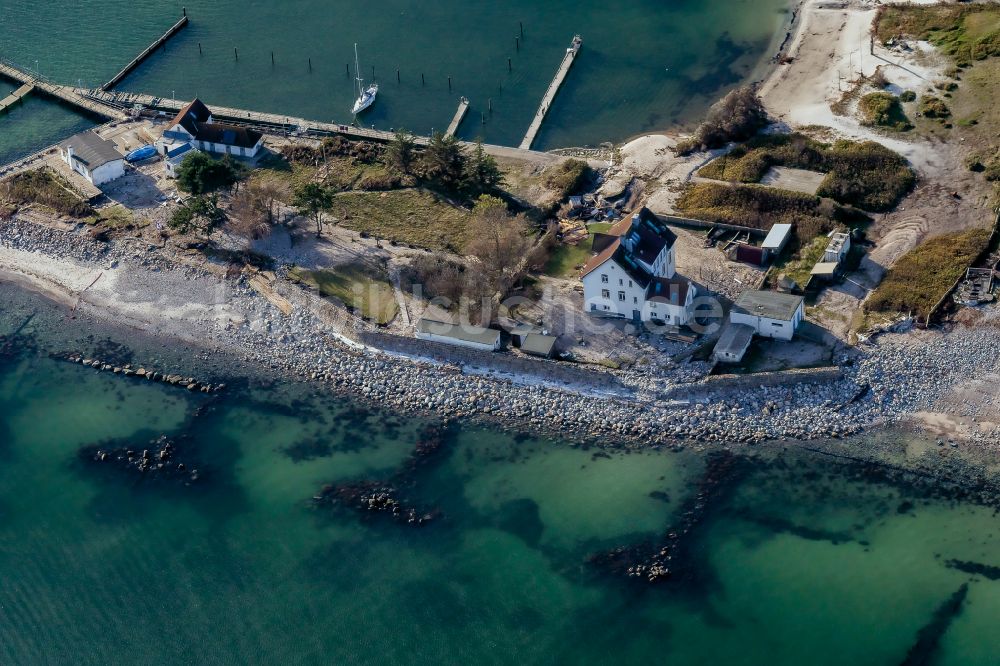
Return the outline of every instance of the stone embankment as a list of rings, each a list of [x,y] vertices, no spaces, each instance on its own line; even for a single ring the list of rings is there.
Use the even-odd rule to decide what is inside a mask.
[[[322,382],[380,406],[403,411],[431,411],[447,418],[502,420],[516,428],[602,442],[638,445],[670,444],[678,440],[751,442],[782,438],[814,439],[849,435],[871,425],[889,423],[929,405],[953,385],[1000,369],[1000,354],[992,327],[956,328],[947,332],[883,336],[877,343],[836,359],[842,375],[821,383],[771,386],[751,385],[736,391],[693,381],[686,363],[671,371],[641,369],[615,373],[616,380],[633,393],[632,397],[594,396],[592,385],[570,384],[559,386],[517,381],[518,377],[489,376],[436,362],[387,354],[349,341],[359,337],[352,329],[335,330],[318,312],[300,307],[287,317],[257,293],[243,277],[223,278],[224,266],[211,271],[187,265],[154,246],[130,240],[97,242],[84,231],[63,231],[18,220],[0,223],[0,246],[44,254],[48,258],[99,269],[117,265],[116,287],[132,302],[143,298],[154,304],[164,297],[165,285],[218,281],[228,312],[240,312],[240,321],[181,317],[150,322],[149,329],[233,351],[246,360]],[[114,304],[89,307],[84,293],[78,312],[115,321]],[[196,289],[182,295],[193,301]]]

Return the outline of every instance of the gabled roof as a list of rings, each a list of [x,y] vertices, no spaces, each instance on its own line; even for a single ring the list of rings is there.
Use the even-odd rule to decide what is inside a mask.
[[[197,132],[193,134],[197,140],[237,147],[252,148],[259,142],[263,135],[255,130],[223,124],[213,123],[200,125]]]
[[[624,235],[624,243],[639,260],[647,264],[652,264],[663,250],[672,247],[677,237],[671,230],[646,208],[642,208],[640,212],[633,215],[630,227]]]
[[[87,131],[76,135],[61,143],[60,148],[64,151],[72,147],[74,159],[86,165],[88,169],[92,170],[110,162],[124,159],[123,155],[116,149],[114,143],[102,138],[92,131]]]
[[[645,207],[630,218],[623,219],[611,227],[606,234],[595,234],[594,242],[600,253],[588,260],[581,275],[585,276],[612,258],[638,283],[645,289],[651,278],[644,268],[635,263],[637,259],[650,266],[664,248],[672,247],[677,237],[671,230]],[[605,246],[612,237],[617,238]]]
[[[603,264],[612,257],[620,246],[620,240],[616,239],[610,244],[589,260],[584,266],[581,277],[584,277]]]
[[[211,111],[197,98],[179,111],[172,124],[173,125],[179,124],[184,127],[187,131],[193,135],[197,134],[199,124],[208,122],[211,117]]]
[[[646,295],[646,299],[650,301],[664,302],[673,305],[684,305],[686,301],[691,284],[688,280],[677,278],[658,278],[652,279],[647,289]]]
[[[246,148],[253,148],[259,142],[263,135],[257,131],[222,123],[212,123],[208,121],[212,116],[211,111],[198,98],[179,111],[171,126],[179,124],[197,140],[231,146]]]

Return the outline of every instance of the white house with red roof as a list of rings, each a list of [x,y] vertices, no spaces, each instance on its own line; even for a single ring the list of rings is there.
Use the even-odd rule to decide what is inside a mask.
[[[216,122],[210,110],[199,99],[195,99],[180,111],[163,134],[163,138],[159,143],[160,153],[165,154],[172,147],[188,142],[193,147],[209,153],[224,154],[247,158],[255,158],[263,145],[263,135],[255,130],[228,124]]]
[[[644,207],[640,212],[616,224],[606,234],[594,233],[593,248],[597,254],[583,267],[582,278],[586,311],[596,314],[678,326],[687,325],[691,320],[696,287],[687,280],[676,276],[675,235],[664,223]]]

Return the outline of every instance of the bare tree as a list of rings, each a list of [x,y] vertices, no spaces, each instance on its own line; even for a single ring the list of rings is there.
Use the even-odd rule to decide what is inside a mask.
[[[271,222],[268,210],[264,207],[262,203],[252,192],[250,187],[245,187],[232,196],[225,229],[228,233],[241,239],[247,248],[251,247],[252,242],[268,235],[271,230]]]
[[[527,256],[534,243],[531,227],[523,216],[510,216],[502,199],[483,194],[479,199],[473,211],[472,237],[465,249],[472,260],[471,268],[478,269],[490,291],[501,296],[517,280],[524,268]]]

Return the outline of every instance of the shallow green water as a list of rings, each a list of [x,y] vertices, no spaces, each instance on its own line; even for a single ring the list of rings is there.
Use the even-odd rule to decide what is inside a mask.
[[[505,3],[441,1],[427,4],[393,0],[377,4],[299,0],[277,3],[248,3],[242,0],[186,1],[192,24],[124,82],[120,88],[186,99],[199,95],[210,103],[348,123],[354,83],[344,67],[353,61],[353,43],[359,43],[364,78],[370,79],[372,65],[381,86],[377,102],[362,122],[382,128],[405,127],[422,134],[446,128],[461,96],[469,97],[472,107],[458,134],[506,145],[518,145],[572,37],[579,32],[585,44],[537,139],[538,148],[613,142],[645,131],[668,128],[695,118],[726,89],[745,79],[775,47],[787,17],[787,0],[638,0],[624,3],[519,0]],[[97,87],[178,19],[181,6],[152,0],[110,0],[97,4],[58,0],[47,1],[45,12],[25,0],[6,0],[0,25],[0,55],[61,81]],[[23,149],[0,138],[0,163]],[[515,44],[521,22],[526,30],[518,51]],[[8,119],[0,119],[0,135],[7,131]]]
[[[440,508],[443,517],[422,529],[360,516],[346,509],[314,508],[309,500],[323,484],[389,476],[406,460],[424,423],[361,407],[305,384],[265,381],[217,356],[73,320],[64,311],[0,284],[0,336],[21,328],[27,348],[0,358],[0,663],[63,663],[439,663],[900,664],[937,608],[964,583],[971,581],[967,598],[926,663],[993,664],[1000,641],[992,627],[1000,607],[1000,584],[946,567],[951,558],[1000,566],[1000,529],[992,509],[940,499],[894,481],[864,479],[835,461],[792,450],[755,456],[710,507],[690,542],[691,578],[654,588],[621,580],[588,564],[590,554],[655,538],[675,523],[707,466],[702,454],[661,451],[609,454],[498,431],[456,429],[440,455],[418,471],[404,494],[419,506]],[[179,438],[185,456],[203,471],[202,482],[190,487],[145,481],[81,460],[80,447],[113,441],[141,448],[160,433]],[[230,381],[230,389],[216,399],[50,360],[47,352],[78,349]],[[314,456],[294,459],[287,449],[305,444]]]

